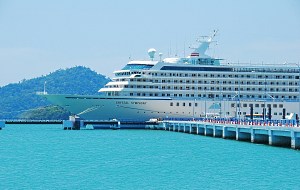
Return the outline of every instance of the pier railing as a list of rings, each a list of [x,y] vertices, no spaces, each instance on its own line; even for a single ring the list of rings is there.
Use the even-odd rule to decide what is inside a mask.
[[[299,122],[296,120],[289,120],[285,119],[279,120],[263,120],[255,119],[251,120],[247,119],[225,118],[165,118],[167,119],[163,119],[163,121],[189,121],[214,123],[221,124],[234,124],[241,125],[254,126],[252,125],[259,126],[268,126],[287,127],[299,127]]]

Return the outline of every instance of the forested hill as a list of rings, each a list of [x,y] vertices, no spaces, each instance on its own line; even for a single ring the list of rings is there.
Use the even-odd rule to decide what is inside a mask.
[[[45,107],[51,104],[44,98],[37,96],[35,92],[40,92],[44,91],[44,86],[45,84],[47,93],[52,94],[80,94],[93,95],[98,94],[98,90],[106,84],[110,79],[102,75],[95,72],[88,68],[81,66],[77,66],[72,68],[66,69],[61,69],[44,76],[28,80],[24,80],[18,83],[10,84],[0,88],[0,119],[12,119],[21,118],[22,113],[41,107]]]

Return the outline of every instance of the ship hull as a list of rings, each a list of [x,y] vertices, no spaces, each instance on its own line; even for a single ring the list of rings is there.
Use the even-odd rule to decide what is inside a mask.
[[[269,101],[271,102],[246,101],[216,100],[216,101],[205,99],[182,99],[160,98],[131,98],[125,97],[111,98],[99,96],[69,95],[42,95],[54,104],[62,107],[86,120],[106,120],[110,119],[127,120],[141,120],[145,121],[154,118],[187,118],[210,117],[217,117],[228,118],[232,117],[244,119],[246,114],[250,113],[249,107],[243,107],[242,104],[251,104],[255,105],[259,103],[260,107],[263,104],[272,106],[274,104],[279,105],[276,109],[272,109],[272,119],[282,119],[283,116],[275,113],[280,113],[284,108],[289,112],[297,113],[300,108],[299,102],[279,102]],[[254,108],[254,113],[262,113],[262,108]],[[235,107],[239,104],[242,107]]]

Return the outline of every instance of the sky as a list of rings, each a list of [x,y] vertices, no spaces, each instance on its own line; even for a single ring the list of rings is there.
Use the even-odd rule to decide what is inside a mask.
[[[78,66],[86,66],[101,74],[111,77],[114,70],[118,70],[125,66],[129,59],[148,60],[147,49],[153,48],[162,53],[163,57],[186,56],[191,52],[188,47],[195,44],[196,37],[212,34],[214,29],[219,31],[215,39],[217,42],[211,45],[208,54],[225,59],[226,62],[255,63],[272,63],[281,64],[288,62],[299,64],[300,58],[300,0],[184,0],[154,0],[148,1],[138,0],[27,0],[0,0],[0,86],[4,86],[10,83],[16,83],[20,81],[46,75],[58,69],[63,69]]]

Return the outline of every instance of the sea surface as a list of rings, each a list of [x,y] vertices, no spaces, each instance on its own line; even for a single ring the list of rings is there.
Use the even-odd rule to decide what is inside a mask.
[[[300,189],[300,152],[296,150],[222,139],[167,131],[147,130],[92,130],[68,131],[62,130],[62,125],[7,125],[0,133],[0,189],[128,189],[273,189]]]

